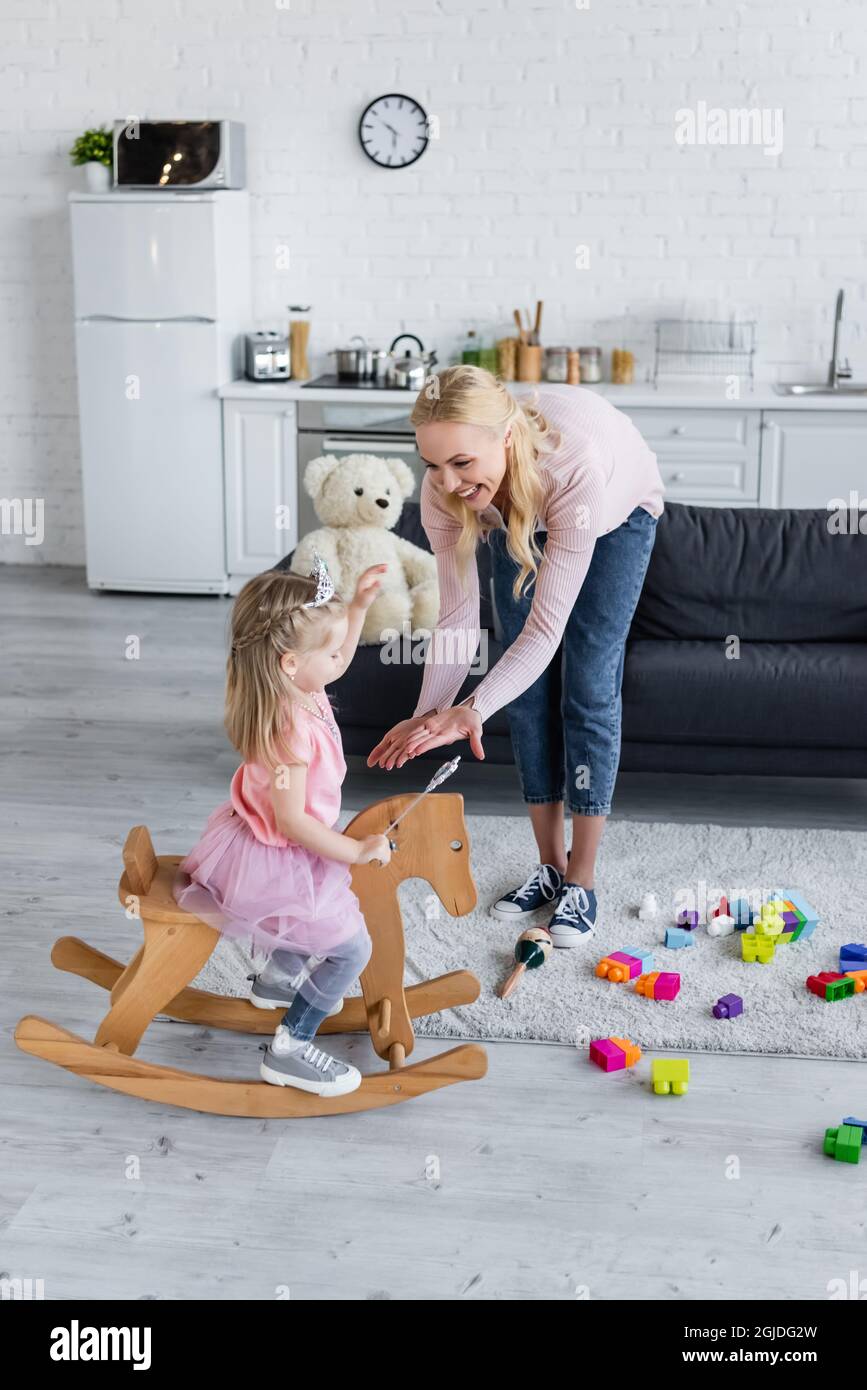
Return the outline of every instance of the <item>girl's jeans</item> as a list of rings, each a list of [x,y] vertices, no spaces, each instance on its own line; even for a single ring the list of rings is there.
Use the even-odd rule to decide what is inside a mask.
[[[506,706],[514,754],[525,803],[536,804],[566,801],[571,812],[591,816],[608,816],[620,758],[621,692],[626,640],[639,597],[655,539],[657,518],[638,506],[620,526],[596,540],[589,569],[566,624],[560,646],[547,668],[527,690]],[[507,550],[504,529],[489,533],[495,604],[502,628],[505,649],[518,638],[531,609],[532,593],[515,601],[512,588],[518,569]],[[536,543],[543,550],[547,533],[537,532]]]
[[[326,958],[311,957],[284,950],[274,950],[263,973],[271,983],[283,980],[293,984],[303,976],[294,1000],[281,1022],[295,1038],[306,1041],[312,1038],[329,1011],[335,1007],[350,985],[357,980],[370,959],[372,944],[369,933],[365,930],[357,933],[347,941],[332,948]],[[306,973],[312,961],[313,967],[310,974]]]

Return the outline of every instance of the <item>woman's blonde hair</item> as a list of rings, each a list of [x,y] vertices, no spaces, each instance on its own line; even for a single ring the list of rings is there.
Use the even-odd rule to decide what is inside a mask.
[[[455,365],[428,379],[417,398],[409,418],[414,427],[440,421],[468,423],[488,430],[502,439],[511,430],[510,442],[506,447],[506,483],[511,506],[507,524],[507,550],[520,568],[512,589],[517,600],[528,577],[535,578],[541,553],[534,540],[534,524],[545,489],[536,463],[543,454],[553,452],[560,439],[533,402],[515,399],[501,381],[487,370],[471,365]],[[456,494],[442,494],[443,504],[463,526],[456,546],[462,578],[475,553],[482,529],[478,516]]]
[[[286,742],[293,730],[293,702],[287,688],[288,679],[280,665],[280,658],[290,651],[302,656],[327,644],[334,623],[345,615],[346,605],[338,595],[315,607],[304,607],[317,593],[317,581],[291,572],[267,571],[249,580],[239,592],[231,614],[231,644],[228,659],[224,726],[229,739],[244,760],[272,767],[298,762]]]

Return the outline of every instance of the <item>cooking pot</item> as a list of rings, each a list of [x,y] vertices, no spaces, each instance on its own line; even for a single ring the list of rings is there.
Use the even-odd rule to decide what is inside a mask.
[[[395,338],[390,347],[386,378],[386,386],[406,389],[421,390],[430,371],[438,360],[435,350],[426,352],[421,341],[416,335],[405,333]],[[407,350],[403,356],[395,355],[395,345],[407,338],[417,344],[419,354],[413,355]]]
[[[362,346],[357,348],[349,347],[332,350],[328,355],[336,357],[337,375],[340,380],[355,381],[373,381],[381,371],[381,365],[388,355],[382,350],[372,349],[367,346],[365,338],[361,335],[355,335],[349,343],[360,342]]]

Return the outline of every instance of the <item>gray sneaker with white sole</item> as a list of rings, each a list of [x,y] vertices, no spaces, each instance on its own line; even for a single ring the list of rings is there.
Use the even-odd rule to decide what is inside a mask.
[[[296,998],[297,986],[296,982],[288,979],[267,982],[263,977],[263,975],[246,977],[252,981],[249,1000],[255,1007],[262,1009],[288,1008]],[[326,1017],[334,1017],[341,1013],[345,1002],[341,998],[334,1007],[327,1013]]]
[[[289,1086],[322,1096],[340,1096],[353,1092],[361,1085],[362,1074],[352,1065],[342,1062],[318,1048],[313,1041],[292,1051],[282,1051],[290,1035],[284,1026],[280,1025],[260,1065],[260,1074],[263,1080],[274,1085]]]

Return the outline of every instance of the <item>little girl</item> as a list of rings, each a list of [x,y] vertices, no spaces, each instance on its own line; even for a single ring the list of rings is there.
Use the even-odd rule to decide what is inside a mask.
[[[244,585],[233,607],[227,675],[225,729],[244,760],[232,779],[230,797],[212,813],[198,842],[182,862],[173,891],[179,905],[234,938],[248,938],[269,959],[252,986],[251,1001],[260,1008],[288,1007],[260,1066],[263,1080],[332,1097],[356,1090],[362,1078],[358,1070],[315,1047],[312,1041],[325,1016],[341,1012],[344,991],[357,979],[370,958],[371,942],[351,882],[349,865],[390,860],[388,837],[374,834],[360,841],[333,829],[340,809],[340,788],[346,774],[341,739],[324,687],[345,672],[355,652],[365,613],[375,597],[385,565],[372,566],[361,575],[349,606],[337,594],[320,557],[310,578],[273,570],[261,574]]]

